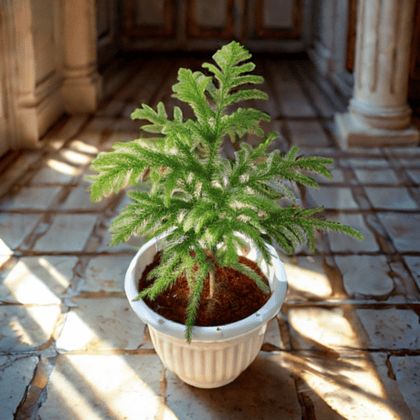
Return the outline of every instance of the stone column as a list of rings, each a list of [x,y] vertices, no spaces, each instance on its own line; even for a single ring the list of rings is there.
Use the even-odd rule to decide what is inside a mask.
[[[96,9],[94,0],[63,0],[64,4],[63,13],[64,39],[64,67],[63,71],[64,79],[62,90],[65,108],[69,114],[77,113],[94,112],[96,109],[102,93],[102,81],[100,76],[97,71],[97,47],[96,24]]]
[[[339,134],[339,143],[341,148],[346,149],[350,147],[405,146],[414,146],[418,144],[419,138],[419,131],[411,125],[411,110],[407,102],[407,93],[409,70],[410,51],[412,35],[415,0],[359,0],[353,97],[350,102],[349,112],[344,114],[336,114],[335,119]]]

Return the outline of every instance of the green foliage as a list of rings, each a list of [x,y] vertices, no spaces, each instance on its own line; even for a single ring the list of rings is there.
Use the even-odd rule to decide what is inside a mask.
[[[238,261],[237,247],[247,246],[237,233],[242,234],[256,246],[267,264],[271,264],[267,243],[276,242],[286,253],[291,254],[297,246],[309,242],[310,250],[315,251],[315,230],[329,230],[345,233],[361,240],[363,235],[349,227],[323,220],[316,216],[323,208],[302,209],[298,206],[293,192],[283,181],[318,188],[318,184],[307,172],[312,172],[332,178],[326,166],[332,163],[331,159],[320,157],[299,157],[297,146],[284,155],[277,150],[268,153],[267,148],[277,137],[276,132],[265,135],[259,124],[261,120],[271,120],[267,114],[250,108],[239,108],[228,115],[226,108],[229,104],[248,99],[267,99],[267,95],[256,89],[235,90],[241,85],[263,83],[263,77],[247,74],[256,67],[252,62],[242,63],[252,56],[236,41],[219,49],[213,57],[216,64],[202,64],[214,77],[184,69],[179,70],[178,83],[173,86],[174,97],[189,104],[197,119],[184,121],[181,109],[175,106],[173,120],[169,120],[163,104],[159,103],[156,111],[144,104],[131,115],[133,119],[147,119],[151,124],[142,127],[145,131],[158,134],[157,138],[115,144],[110,152],[99,154],[92,164],[97,173],[91,177],[93,184],[90,188],[92,201],[98,201],[105,195],[118,192],[126,186],[135,186],[136,190],[127,194],[133,203],[125,207],[111,225],[112,245],[127,241],[131,235],[144,235],[149,239],[164,232],[170,232],[163,241],[163,252],[161,262],[149,275],[149,279],[156,278],[152,285],[139,294],[138,299],[146,297],[153,299],[176,281],[182,273],[186,273],[191,292],[187,310],[186,337],[190,342],[204,283],[216,261],[222,267],[230,266],[243,272],[256,281],[261,290],[267,293],[267,287],[257,274]],[[246,133],[254,133],[264,138],[255,150],[244,141],[232,162],[221,157],[221,145],[226,135],[243,137]],[[153,186],[149,192],[142,191],[138,184],[148,167]],[[281,208],[278,200],[285,197],[295,204]],[[189,253],[194,248],[195,256]]]

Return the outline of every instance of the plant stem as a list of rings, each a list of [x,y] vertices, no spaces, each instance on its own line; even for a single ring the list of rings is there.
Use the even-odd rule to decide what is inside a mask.
[[[216,286],[216,258],[214,254],[215,253],[210,250],[206,249],[204,251],[207,256],[211,261],[211,263],[209,273],[209,278],[210,286],[209,297],[212,298],[214,297]]]
[[[210,286],[209,297],[212,298],[214,297],[215,291],[216,282],[215,269],[213,268],[211,268],[209,274]]]

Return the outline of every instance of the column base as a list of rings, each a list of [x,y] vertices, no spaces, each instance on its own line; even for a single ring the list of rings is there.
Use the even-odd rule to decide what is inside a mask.
[[[24,148],[38,148],[42,146],[40,139],[47,131],[65,112],[59,87],[54,88],[53,85],[51,93],[38,102],[30,105],[16,107],[16,130],[17,134],[14,139],[11,145],[12,149],[16,150]]]
[[[351,113],[337,114],[335,116],[335,122],[337,129],[338,138],[337,139],[339,146],[343,151],[353,147],[358,148],[389,147],[411,147],[419,145],[419,132],[417,128],[413,126],[399,130],[388,130],[368,127],[357,123]]]
[[[62,88],[62,92],[65,109],[69,114],[92,113],[96,111],[102,95],[102,78],[96,71],[93,75],[75,78],[65,78]]]

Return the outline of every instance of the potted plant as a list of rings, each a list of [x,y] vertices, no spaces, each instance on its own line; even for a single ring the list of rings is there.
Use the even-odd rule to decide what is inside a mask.
[[[129,185],[135,189],[127,193],[132,202],[124,208],[111,225],[112,245],[127,240],[132,235],[146,235],[148,242],[143,245],[131,263],[125,279],[125,290],[132,307],[143,321],[148,324],[154,346],[164,365],[191,385],[207,388],[222,386],[234,380],[256,357],[261,347],[267,323],[278,313],[285,297],[287,284],[283,266],[272,244],[276,244],[289,254],[300,244],[309,242],[310,250],[315,250],[315,229],[327,229],[345,233],[360,239],[362,235],[354,229],[315,217],[323,208],[301,209],[297,204],[293,192],[284,184],[284,180],[316,188],[318,183],[306,173],[310,171],[332,178],[325,165],[333,163],[331,159],[320,157],[298,157],[298,148],[292,148],[286,155],[277,150],[268,153],[267,148],[279,134],[272,133],[265,135],[259,124],[261,120],[271,120],[266,113],[250,108],[238,108],[229,114],[228,105],[247,99],[267,99],[267,94],[257,89],[237,89],[240,85],[263,83],[263,77],[250,74],[256,66],[247,60],[252,56],[240,44],[234,41],[218,50],[213,57],[216,64],[202,64],[213,76],[185,69],[179,69],[178,83],[173,86],[174,97],[190,105],[197,119],[184,120],[180,107],[174,107],[173,120],[169,119],[162,103],[157,104],[157,112],[145,104],[132,113],[132,118],[147,119],[152,123],[142,127],[146,132],[157,133],[157,137],[115,144],[109,152],[99,154],[91,166],[98,172],[90,178],[94,184],[90,187],[92,201],[98,201],[105,195],[117,192]],[[226,136],[242,138],[246,133],[255,133],[264,139],[255,149],[243,141],[234,161],[222,158],[221,145]],[[281,208],[277,201],[285,196],[295,204]],[[149,190],[143,188],[146,175],[150,177]]]

